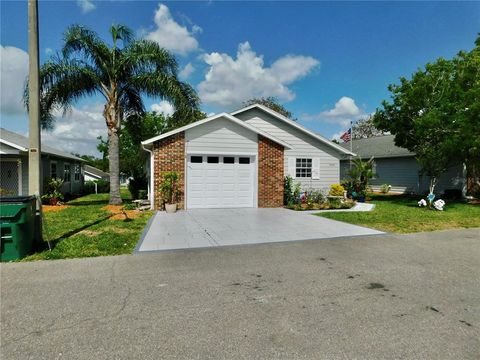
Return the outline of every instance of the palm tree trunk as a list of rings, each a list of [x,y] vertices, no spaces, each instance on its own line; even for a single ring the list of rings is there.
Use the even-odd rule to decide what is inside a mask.
[[[117,205],[122,203],[120,192],[120,186],[119,169],[120,165],[119,160],[119,135],[120,127],[118,114],[118,110],[115,105],[117,97],[115,92],[112,92],[109,97],[109,100],[104,109],[104,115],[108,131],[108,150],[109,162],[110,184],[109,204],[113,205]]]
[[[109,204],[117,205],[122,203],[120,192],[119,161],[119,133],[117,129],[109,129],[108,132],[109,156],[110,187],[110,195]]]

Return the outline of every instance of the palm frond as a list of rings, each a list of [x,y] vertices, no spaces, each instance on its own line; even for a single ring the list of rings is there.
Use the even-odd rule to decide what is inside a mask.
[[[62,49],[62,53],[65,58],[71,57],[74,53],[78,52],[81,58],[85,58],[92,62],[97,67],[106,73],[111,73],[111,52],[108,46],[99,37],[96,32],[80,25],[72,25],[64,32],[64,45]]]

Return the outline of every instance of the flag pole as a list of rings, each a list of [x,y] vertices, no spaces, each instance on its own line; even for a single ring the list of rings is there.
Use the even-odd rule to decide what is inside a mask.
[[[353,121],[350,121],[350,152],[353,153]],[[353,155],[350,154],[350,170],[352,167],[352,159]]]

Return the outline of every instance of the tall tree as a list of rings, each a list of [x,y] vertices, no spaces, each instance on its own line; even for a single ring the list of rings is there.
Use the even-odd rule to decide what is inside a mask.
[[[461,52],[452,60],[439,59],[414,73],[411,79],[401,77],[399,85],[389,85],[392,102],[383,101],[383,109],[378,109],[373,120],[376,127],[383,131],[388,131],[395,135],[395,144],[408,149],[415,153],[424,173],[430,177],[430,189],[432,193],[438,178],[446,169],[449,165],[466,163],[471,167],[480,161],[480,62],[479,56],[480,37],[476,42],[476,47],[470,52]]]
[[[265,106],[279,113],[288,118],[296,121],[297,119],[292,116],[294,115],[281,104],[280,103],[277,98],[273,97],[261,97],[259,98],[253,98],[244,102],[243,105],[246,107],[257,103]]]
[[[111,37],[111,43],[104,42],[94,31],[79,25],[73,25],[66,30],[61,54],[55,56],[43,65],[40,70],[43,117],[44,128],[53,127],[53,111],[61,109],[64,113],[80,98],[97,94],[101,95],[105,102],[103,114],[108,131],[110,186],[110,204],[121,204],[119,174],[119,138],[123,121],[129,116],[146,112],[141,95],[152,96],[167,100],[173,104],[178,111],[188,114],[198,109],[199,100],[192,87],[180,81],[177,76],[178,68],[176,60],[171,54],[156,43],[148,40],[135,40],[130,29],[122,25],[113,25],[109,30]]]
[[[364,118],[359,119],[353,123],[352,130],[352,135],[353,139],[360,139],[367,138],[384,135],[384,132],[376,128],[373,122],[373,116],[369,116]]]

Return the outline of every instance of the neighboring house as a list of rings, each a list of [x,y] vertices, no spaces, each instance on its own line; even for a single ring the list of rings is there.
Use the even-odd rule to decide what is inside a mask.
[[[110,174],[92,166],[88,165],[84,165],[84,180],[87,181],[91,181],[102,180],[109,181],[110,177]]]
[[[14,195],[28,195],[28,153],[29,141],[28,137],[0,128],[0,187],[9,194]],[[83,184],[83,160],[73,155],[46,145],[42,143],[41,148],[42,153],[41,162],[41,188],[43,192],[45,178],[61,178],[64,182],[62,193],[79,193]]]
[[[158,209],[161,205],[161,195],[159,191],[163,173],[167,171],[177,171],[180,175],[180,189],[183,195],[179,202],[180,208],[276,207],[283,206],[284,175],[290,175],[306,189],[328,189],[331,185],[340,181],[340,159],[351,152],[263,105],[255,104],[229,114],[225,113],[218,114],[142,142],[144,149],[150,153],[149,192],[152,207]]]
[[[371,182],[373,190],[378,191],[382,184],[386,184],[391,185],[391,191],[405,193],[427,193],[429,188],[429,177],[420,175],[420,166],[415,158],[415,154],[404,148],[395,146],[393,134],[369,138],[353,140],[352,147],[352,151],[365,161],[374,156],[375,162],[374,169],[375,175]],[[467,178],[464,166],[456,166],[451,168],[439,178],[435,190],[438,193],[442,193],[446,190],[453,189],[461,190],[465,195],[467,183]],[[350,160],[345,159],[341,161],[341,179],[348,178],[347,174],[350,167]],[[341,146],[350,149],[350,143],[342,143]]]

